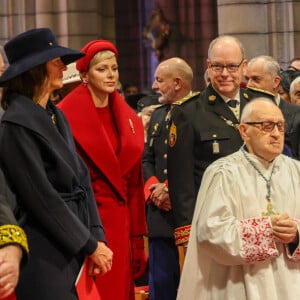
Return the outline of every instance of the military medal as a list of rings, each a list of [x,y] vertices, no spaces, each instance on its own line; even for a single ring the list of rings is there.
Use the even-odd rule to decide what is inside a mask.
[[[246,159],[250,164],[264,180],[266,182],[267,192],[266,198],[267,202],[267,204],[266,211],[262,212],[262,216],[266,216],[277,215],[280,213],[274,209],[271,200],[270,196],[271,194],[271,190],[272,176],[274,172],[275,167],[275,163],[274,163],[272,168],[271,173],[268,179],[266,178],[254,163],[249,157],[246,152],[243,145],[243,147],[241,149]]]
[[[159,127],[159,123],[155,123],[153,127],[153,134],[154,134],[158,131]]]
[[[152,136],[149,142],[149,146],[152,147],[153,146],[154,138]]]
[[[219,144],[216,140],[214,140],[212,145],[213,153],[213,154],[217,154],[220,153],[220,149]]]
[[[55,114],[53,113],[51,116],[51,120],[54,125],[58,124],[57,123],[57,119]]]
[[[169,133],[169,145],[170,147],[174,147],[175,143],[176,145],[177,137],[177,129],[176,125],[172,122]]]

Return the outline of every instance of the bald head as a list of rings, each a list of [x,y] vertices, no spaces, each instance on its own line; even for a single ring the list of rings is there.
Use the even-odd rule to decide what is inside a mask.
[[[282,153],[284,144],[284,133],[285,125],[282,112],[274,102],[267,98],[255,98],[244,107],[241,118],[241,123],[239,126],[239,130],[242,138],[247,146],[249,153],[253,154],[267,162],[271,162],[276,157]]]
[[[224,36],[220,36],[211,41],[211,42],[208,49],[208,58],[211,59],[212,59],[212,52],[214,48],[223,47],[230,47],[234,46],[234,45],[238,47],[241,55],[241,58],[245,58],[245,51],[243,46],[240,40],[233,36],[227,35],[222,35]]]
[[[158,67],[161,68],[165,69],[165,71],[174,76],[178,76],[182,78],[187,81],[191,82],[193,79],[193,72],[191,68],[187,63],[187,62],[182,59],[177,57],[173,57],[173,58],[168,59],[160,63]]]
[[[268,118],[268,115],[272,115],[274,112],[282,118],[283,118],[282,112],[281,111],[275,103],[271,100],[267,98],[261,97],[254,99],[246,104],[242,112],[241,119],[241,123],[249,122],[250,121],[257,120],[257,118],[262,118],[263,115],[265,117],[263,118]]]
[[[153,83],[152,87],[159,95],[159,102],[165,104],[170,104],[181,99],[185,97],[190,93],[192,86],[193,72],[190,66],[182,58],[174,57],[161,62],[158,66],[155,72],[155,80]]]

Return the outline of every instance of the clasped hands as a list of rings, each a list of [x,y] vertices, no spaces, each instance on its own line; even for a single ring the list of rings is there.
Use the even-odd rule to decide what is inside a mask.
[[[20,264],[22,257],[22,250],[19,246],[15,245],[9,245],[0,249],[0,299],[3,299],[10,295],[14,290],[17,284],[19,277],[19,272]]]
[[[289,215],[285,213],[283,214],[277,215],[273,215],[271,216],[271,220],[273,231],[274,239],[279,242],[285,244],[294,243],[298,243],[299,239],[298,237],[299,235],[296,221],[288,216]]]
[[[102,274],[102,275],[111,270],[112,266],[113,252],[108,248],[104,242],[102,242],[98,241],[97,247],[90,257],[88,268],[88,274],[91,276]]]
[[[168,190],[165,184],[163,183],[155,183],[157,184],[152,184],[149,188],[151,191],[150,200],[160,209],[161,209],[165,211],[170,211],[172,208]]]

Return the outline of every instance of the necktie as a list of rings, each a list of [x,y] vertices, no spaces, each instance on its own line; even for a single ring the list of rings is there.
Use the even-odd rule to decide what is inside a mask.
[[[233,108],[235,108],[237,104],[237,100],[230,100],[227,102],[227,106],[228,105]]]

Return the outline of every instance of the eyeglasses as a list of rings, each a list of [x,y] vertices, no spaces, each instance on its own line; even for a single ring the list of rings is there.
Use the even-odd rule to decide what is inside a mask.
[[[222,73],[225,68],[226,68],[228,72],[234,72],[238,71],[239,67],[240,67],[244,60],[243,58],[242,61],[238,64],[230,64],[226,65],[216,64],[211,64],[210,68],[215,72]]]
[[[260,125],[261,127],[260,129],[265,132],[271,132],[274,130],[275,124],[277,127],[279,132],[285,132],[286,128],[286,123],[283,121],[274,122],[270,121],[262,121],[260,122],[245,122],[245,124],[252,125]]]

